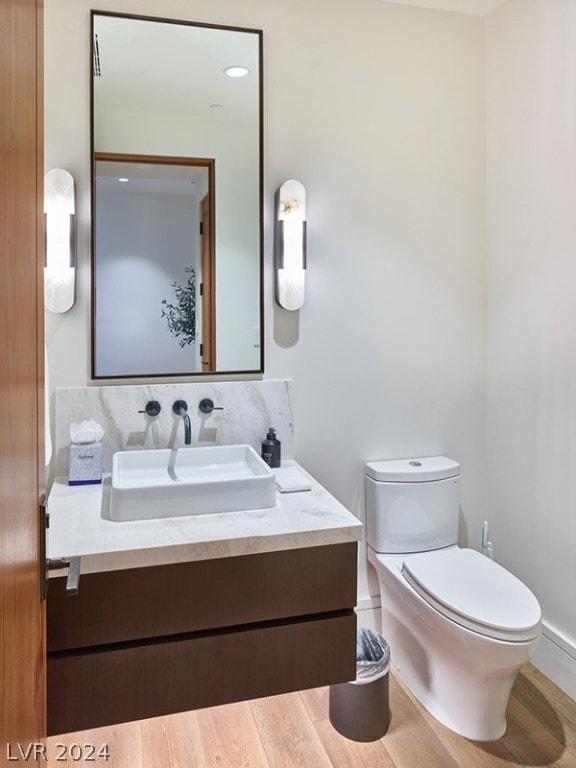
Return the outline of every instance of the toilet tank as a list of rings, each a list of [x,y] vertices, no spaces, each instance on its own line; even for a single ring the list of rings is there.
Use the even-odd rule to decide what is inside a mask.
[[[460,490],[460,464],[446,457],[426,457],[424,458],[376,461],[367,463],[365,474],[367,542],[378,553],[409,553],[433,550],[457,544]]]

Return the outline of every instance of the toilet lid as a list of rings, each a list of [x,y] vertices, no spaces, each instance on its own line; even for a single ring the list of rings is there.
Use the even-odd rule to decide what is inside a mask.
[[[454,548],[410,555],[404,558],[402,573],[404,577],[423,599],[448,618],[475,632],[497,639],[520,642],[537,638],[541,629],[541,609],[536,597],[521,581],[491,559],[473,550]]]

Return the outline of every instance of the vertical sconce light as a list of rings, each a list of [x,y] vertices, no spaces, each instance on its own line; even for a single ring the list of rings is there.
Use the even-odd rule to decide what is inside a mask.
[[[64,313],[73,306],[75,298],[76,234],[75,197],[74,180],[69,172],[59,169],[52,169],[45,174],[44,192],[45,228],[45,305],[48,310],[55,313]]]
[[[275,293],[277,303],[286,310],[297,310],[303,306],[305,296],[306,240],[305,188],[302,183],[296,180],[288,180],[281,185],[276,194],[275,272]]]

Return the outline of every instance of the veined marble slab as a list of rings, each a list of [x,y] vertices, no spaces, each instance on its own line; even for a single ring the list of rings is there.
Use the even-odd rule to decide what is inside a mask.
[[[68,486],[65,479],[55,481],[49,499],[50,524],[47,555],[54,558],[78,556],[82,557],[82,573],[89,573],[166,564],[195,560],[211,559],[355,541],[361,538],[362,524],[293,460],[281,462],[283,467],[295,467],[310,480],[311,490],[289,493],[277,493],[275,506],[270,508],[208,515],[139,521],[115,522],[107,518],[109,498],[109,478],[100,486]]]
[[[94,418],[105,430],[103,442],[103,470],[110,473],[113,453],[120,450],[144,448],[171,448],[184,445],[183,419],[172,412],[172,406],[175,400],[181,399],[187,402],[192,425],[192,445],[249,444],[259,453],[261,443],[270,427],[274,427],[282,444],[282,458],[292,458],[293,421],[290,394],[291,380],[263,380],[261,381],[211,382],[58,388],[55,393],[55,426],[56,476],[62,477],[68,474],[68,464],[70,437],[70,424]],[[209,398],[224,410],[215,410],[209,415],[201,414],[197,406],[202,398]],[[161,413],[154,418],[140,412],[151,399],[161,403]]]

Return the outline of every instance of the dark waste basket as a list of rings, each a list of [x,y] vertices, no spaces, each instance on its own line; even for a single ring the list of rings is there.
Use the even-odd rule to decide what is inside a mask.
[[[329,695],[329,718],[332,725],[340,734],[354,741],[365,742],[379,740],[386,732],[390,722],[389,701],[389,681],[390,651],[388,643],[379,634],[364,628],[359,628],[357,632],[356,655],[356,680],[349,682],[330,686]]]

